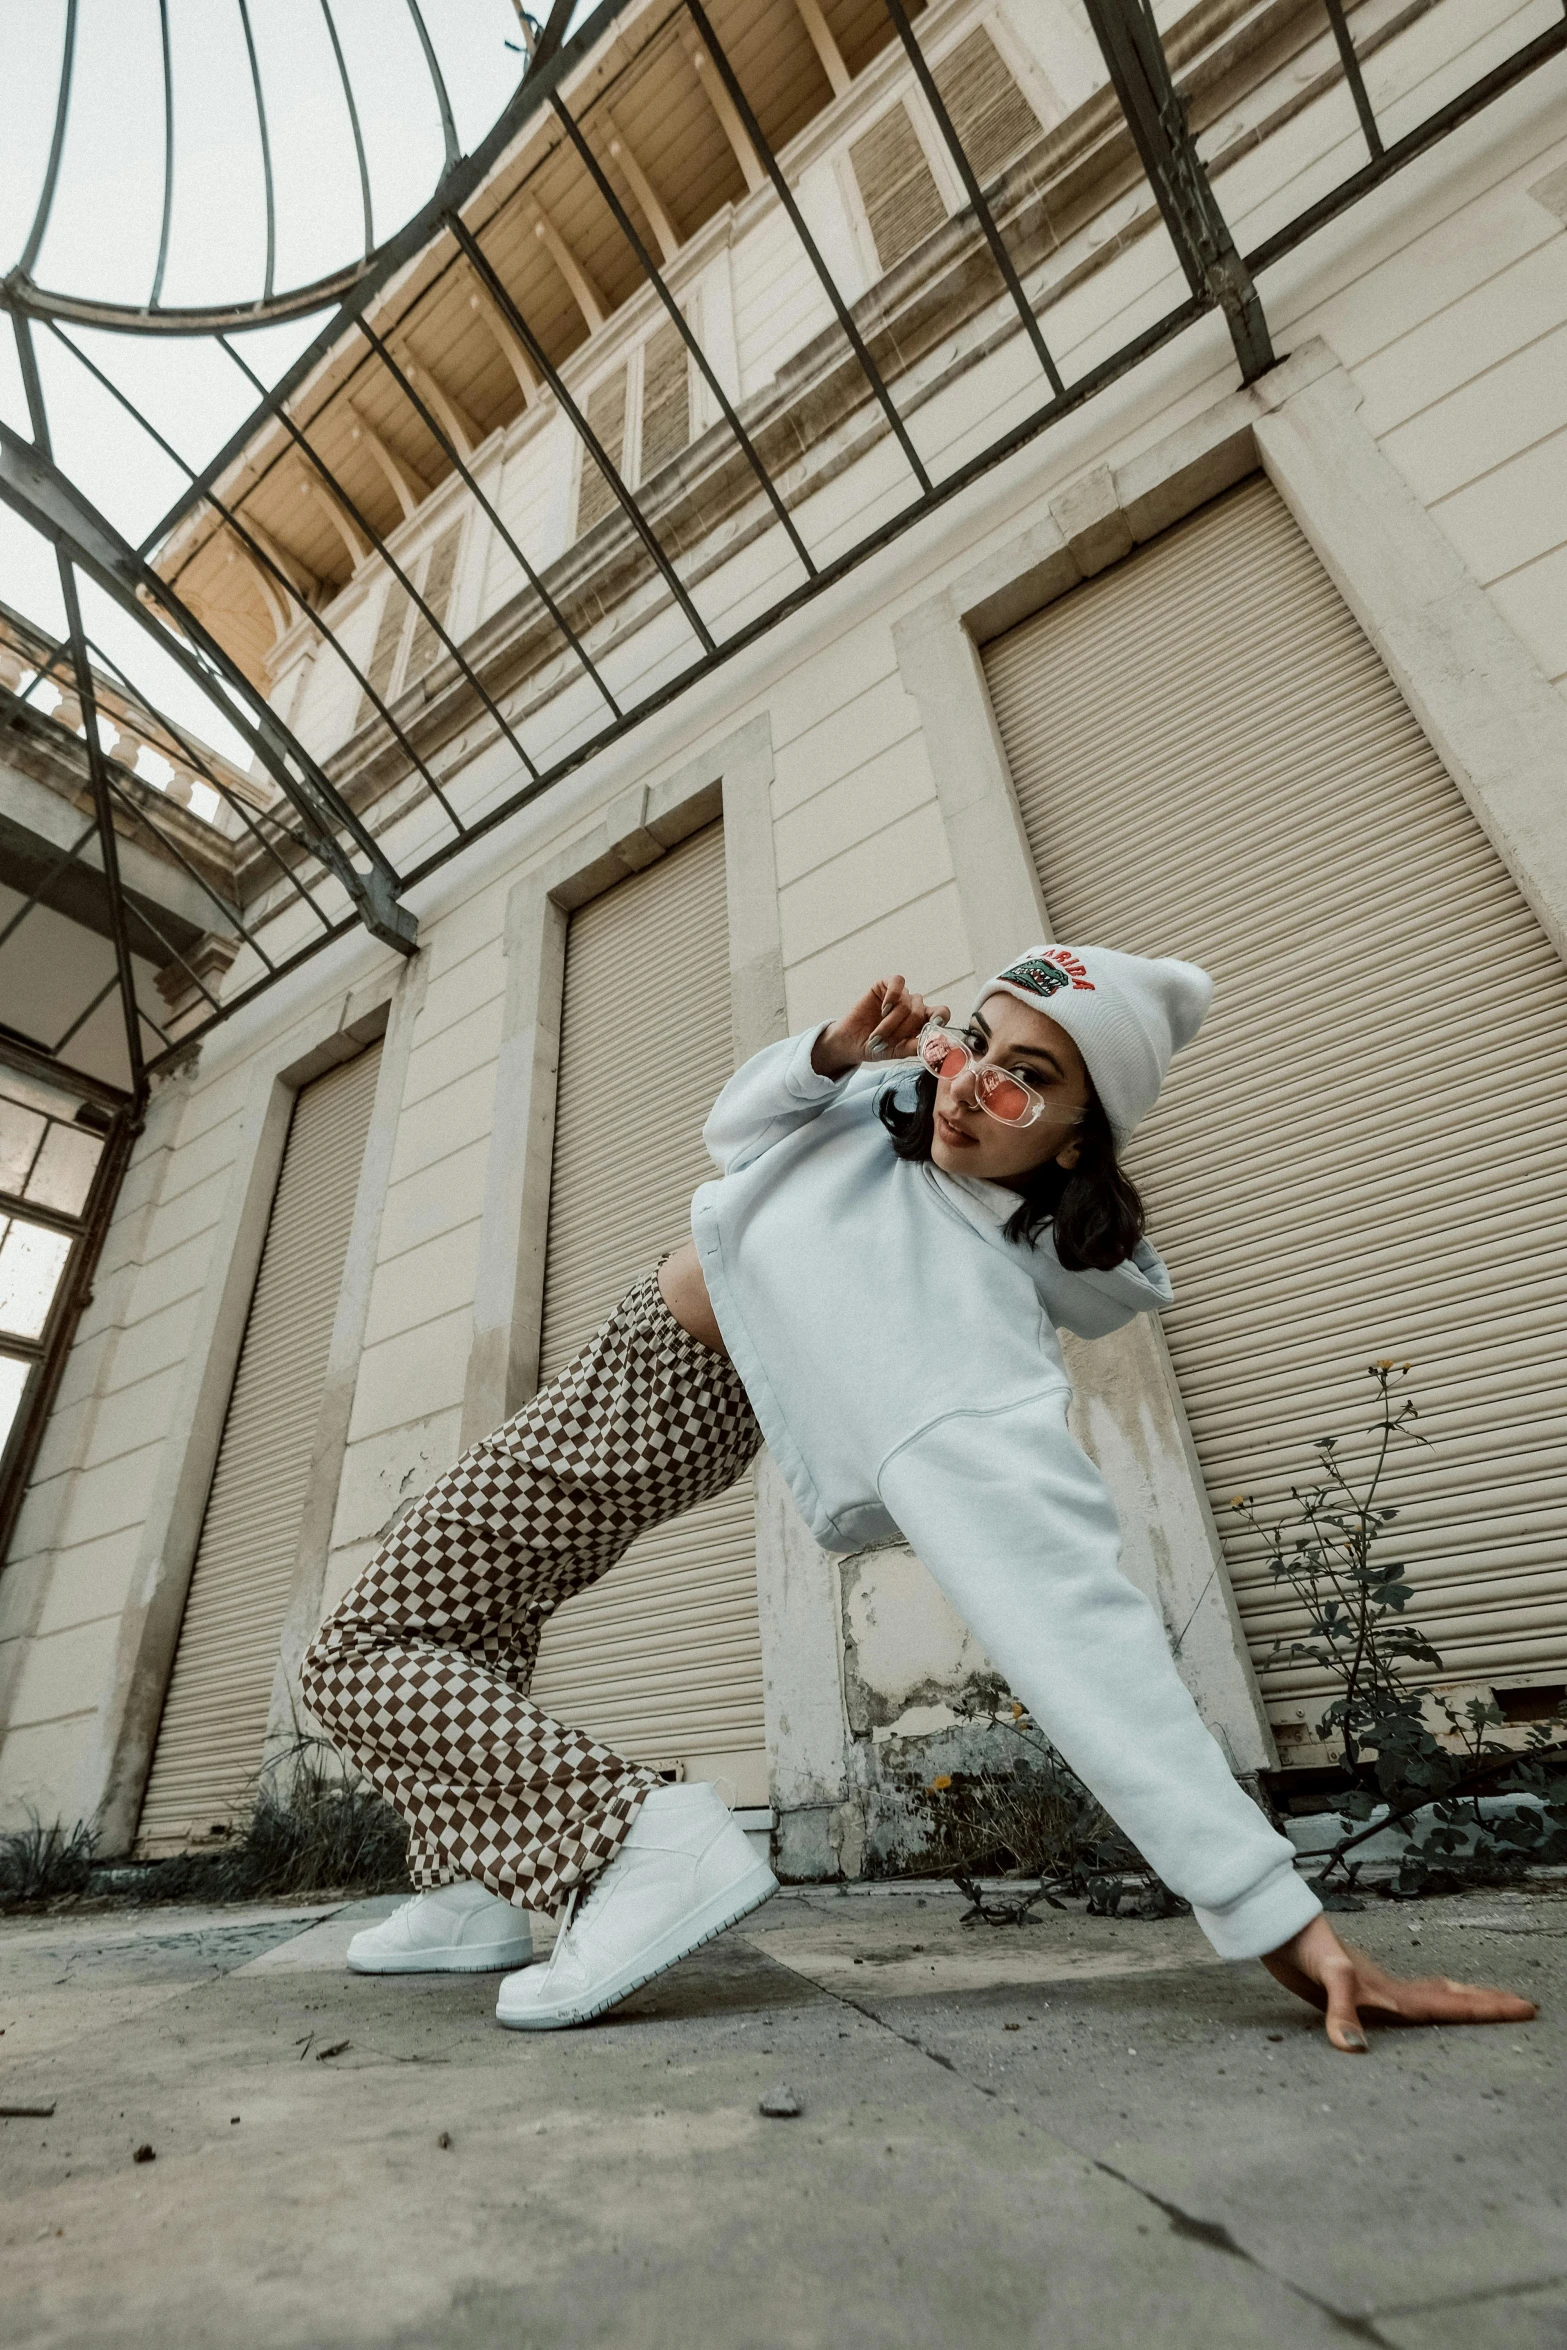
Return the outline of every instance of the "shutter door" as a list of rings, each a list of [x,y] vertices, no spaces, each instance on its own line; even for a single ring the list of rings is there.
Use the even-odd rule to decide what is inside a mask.
[[[688,1235],[690,1194],[713,1171],[700,1141],[702,1124],[732,1065],[723,830],[717,825],[572,915],[568,938],[557,1117],[549,1219],[541,1366],[545,1379],[565,1364],[639,1275]],[[641,1538],[608,1577],[562,1606],[545,1633],[532,1694],[547,1710],[640,1760],[733,1781],[742,1805],[767,1801],[752,1481],[749,1473],[735,1488]],[[666,1069],[649,1062],[648,1013],[677,1044]]]
[[[152,1853],[176,1849],[242,1809],[260,1766],[282,1631],[292,1585],[329,1348],[380,1060],[378,1044],[302,1089],[297,1097],[212,1485],[140,1824],[139,1850]]]
[[[364,725],[376,711],[372,693],[384,703],[389,697],[408,607],[406,592],[393,579],[388,585],[380,613],[369,663],[365,673],[370,691],[362,692],[355,724],[357,728]]]
[[[671,320],[650,337],[644,351],[640,443],[639,479],[644,485],[688,445],[690,437],[690,374],[687,348],[678,329]]]
[[[1228,1504],[1248,1492],[1270,1516],[1312,1472],[1311,1438],[1339,1432],[1363,1453],[1375,1358],[1407,1359],[1429,1449],[1400,1452],[1388,1496],[1403,1509],[1391,1555],[1411,1561],[1415,1621],[1442,1654],[1448,1684],[1528,1686],[1567,1676],[1567,973],[1278,496],[1258,479],[999,641],[985,655],[997,716],[1056,936],[1193,957],[1216,975],[1215,1008],[1130,1155],[1179,1299],[1165,1325],[1255,1657],[1276,1718],[1295,1725],[1317,1719],[1319,1676],[1271,1661],[1274,1635],[1300,1632]]]

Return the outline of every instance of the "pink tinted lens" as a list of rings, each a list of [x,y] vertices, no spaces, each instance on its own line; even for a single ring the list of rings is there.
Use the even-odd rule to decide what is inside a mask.
[[[932,1072],[951,1080],[959,1076],[968,1065],[970,1056],[966,1049],[953,1038],[938,1032],[927,1039],[922,1049],[923,1062]]]
[[[981,1074],[980,1087],[985,1107],[992,1116],[1003,1122],[1014,1123],[1027,1119],[1031,1106],[1031,1097],[1028,1088],[1005,1073],[986,1071]]]

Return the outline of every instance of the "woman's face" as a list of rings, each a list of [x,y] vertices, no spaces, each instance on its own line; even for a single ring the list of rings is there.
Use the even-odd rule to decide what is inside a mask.
[[[979,1064],[992,1064],[1024,1079],[1046,1102],[1045,1114],[1026,1127],[1009,1127],[984,1112],[977,1103],[973,1065],[955,1079],[937,1078],[932,1160],[942,1170],[1009,1184],[1052,1159],[1069,1169],[1078,1156],[1078,1123],[1090,1091],[1087,1069],[1073,1040],[1055,1021],[1000,992],[985,999],[964,1029]]]

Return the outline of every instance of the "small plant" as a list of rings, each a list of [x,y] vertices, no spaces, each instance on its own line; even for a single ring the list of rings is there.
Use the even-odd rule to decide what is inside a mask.
[[[1338,1436],[1316,1439],[1317,1480],[1291,1490],[1292,1509],[1278,1524],[1264,1524],[1244,1494],[1231,1503],[1263,1544],[1271,1575],[1292,1592],[1308,1619],[1308,1637],[1276,1639],[1273,1655],[1319,1666],[1336,1688],[1317,1726],[1319,1738],[1338,1747],[1345,1786],[1334,1798],[1342,1815],[1370,1823],[1339,1840],[1315,1881],[1327,1899],[1351,1906],[1360,1865],[1349,1857],[1369,1836],[1391,1827],[1406,1837],[1397,1890],[1404,1894],[1519,1876],[1528,1866],[1567,1860],[1567,1740],[1552,1736],[1552,1724],[1533,1725],[1523,1749],[1490,1736],[1504,1721],[1495,1703],[1475,1697],[1459,1709],[1412,1668],[1442,1669],[1442,1657],[1405,1614],[1414,1593],[1403,1561],[1384,1556],[1386,1537],[1400,1514],[1383,1499],[1390,1459],[1401,1446],[1427,1442],[1416,1428],[1417,1406],[1401,1386],[1412,1366],[1385,1358],[1367,1367],[1378,1397],[1369,1458],[1356,1470],[1347,1465]],[[1481,1810],[1485,1791],[1537,1796],[1540,1804],[1493,1816]]]
[[[332,1751],[320,1741],[303,1735],[262,1774],[248,1810],[217,1851],[178,1854],[149,1869],[147,1890],[158,1898],[239,1901],[349,1888],[368,1891],[406,1888],[407,1830],[401,1820],[369,1786],[343,1776]]]
[[[1180,1915],[1187,1907],[1161,1883],[998,1677],[990,1676],[974,1684],[960,1709],[971,1720],[1011,1731],[1023,1750],[1010,1768],[936,1775],[916,1798],[933,1832],[921,1852],[921,1865],[949,1875],[971,1903],[961,1923],[1026,1924],[1041,1902],[1060,1909],[1066,1897],[1086,1897],[1089,1914],[1141,1916]],[[986,1894],[978,1881],[987,1874],[1039,1878],[1038,1888],[1009,1899]]]
[[[31,1809],[26,1827],[0,1837],[0,1898],[8,1902],[44,1901],[82,1892],[88,1883],[95,1842],[90,1828],[81,1820],[69,1829],[59,1822],[46,1826]]]
[[[141,1902],[241,1902],[318,1892],[407,1890],[407,1831],[401,1820],[370,1787],[343,1777],[333,1754],[320,1741],[303,1736],[260,1777],[247,1809],[216,1849],[183,1852],[117,1872],[115,1895]],[[90,1892],[95,1836],[87,1825],[45,1827],[35,1816],[25,1829],[0,1838],[0,1899],[12,1905]]]

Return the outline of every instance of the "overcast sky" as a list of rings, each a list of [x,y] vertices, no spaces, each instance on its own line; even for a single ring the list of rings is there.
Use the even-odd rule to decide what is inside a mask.
[[[158,0],[79,0],[75,71],[56,199],[32,274],[49,288],[137,304],[149,299],[164,202],[165,119]],[[173,65],[174,179],[163,305],[251,299],[260,293],[266,257],[260,134],[239,0],[167,0]],[[249,0],[276,187],[276,289],[308,284],[363,250],[363,210],[357,158],[323,0]],[[378,242],[431,194],[444,155],[439,115],[407,0],[328,0],[360,113]],[[182,476],[47,331],[35,331],[58,462],[132,541],[149,530],[182,487]],[[0,269],[13,266],[25,247],[47,163],[59,82],[66,0],[0,0]],[[210,341],[71,332],[195,467],[243,420],[256,394]],[[464,152],[478,143],[515,87],[522,65],[514,0],[420,0]],[[233,752],[203,699],[85,582],[89,629],[184,721]],[[52,551],[0,507],[0,597],[54,631],[63,621]],[[273,381],[322,323],[320,316],[245,335],[245,357],[262,377]],[[0,320],[0,414],[20,432],[30,430],[9,322]]]

